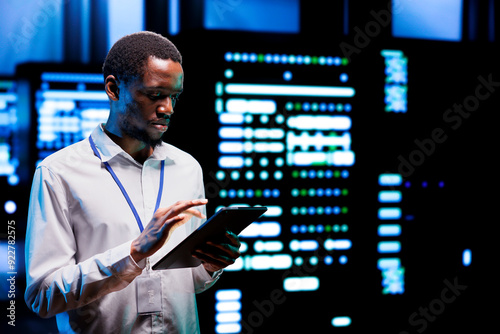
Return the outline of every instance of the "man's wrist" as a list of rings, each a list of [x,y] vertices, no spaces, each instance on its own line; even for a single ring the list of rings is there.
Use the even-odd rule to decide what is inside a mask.
[[[146,258],[146,257],[143,253],[138,251],[138,247],[135,243],[135,241],[133,241],[131,245],[130,252],[130,254],[133,260],[137,263]]]

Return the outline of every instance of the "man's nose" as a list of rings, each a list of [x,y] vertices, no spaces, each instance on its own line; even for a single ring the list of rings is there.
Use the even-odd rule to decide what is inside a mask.
[[[172,101],[170,97],[168,97],[160,104],[157,107],[156,112],[164,117],[167,116],[169,116],[174,113]]]

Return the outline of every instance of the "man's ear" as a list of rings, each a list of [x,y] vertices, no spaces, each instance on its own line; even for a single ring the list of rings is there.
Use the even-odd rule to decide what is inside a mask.
[[[119,82],[117,78],[112,75],[109,75],[105,80],[105,89],[106,93],[110,99],[114,101],[118,101],[119,99]]]

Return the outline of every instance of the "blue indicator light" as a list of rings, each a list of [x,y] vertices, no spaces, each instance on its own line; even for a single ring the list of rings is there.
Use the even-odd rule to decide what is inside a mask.
[[[295,96],[310,96],[333,97],[353,97],[355,94],[355,89],[351,87],[317,86],[306,86],[284,85],[260,84],[227,84],[224,91],[228,94],[266,95]],[[102,92],[103,98],[107,99],[106,94]]]
[[[290,81],[292,78],[292,73],[289,71],[285,71],[283,75],[284,80],[286,81]]]
[[[462,257],[462,261],[463,265],[467,267],[468,266],[471,264],[472,257],[471,250],[469,249],[465,249],[463,252]]]
[[[378,228],[378,235],[382,237],[400,236],[401,234],[401,226],[398,224],[383,224],[385,225],[380,225]]]
[[[378,260],[377,264],[377,268],[382,271],[385,270],[396,269],[400,267],[401,265],[401,260],[398,258],[382,258]]]
[[[352,321],[350,317],[346,316],[337,316],[339,317],[334,317],[332,320],[332,326],[337,327],[345,327],[350,326]]]
[[[380,208],[378,211],[378,218],[382,220],[400,219],[402,215],[401,209],[396,207],[392,207],[390,208]]]
[[[227,289],[225,290],[218,290],[215,295],[216,300],[219,301],[235,300],[239,300],[240,299],[242,295],[241,290],[235,289]]]
[[[306,291],[314,291],[319,289],[319,279],[316,277],[287,277],[283,282],[284,290],[289,292]]]
[[[379,185],[382,186],[398,186],[402,184],[402,176],[399,174],[381,174],[379,177]]]
[[[224,75],[226,78],[230,79],[234,76],[234,72],[230,69],[226,69],[228,70],[225,70]]]
[[[399,241],[382,241],[384,242],[379,242],[377,248],[379,253],[396,253],[400,252],[401,248],[401,245]]]
[[[380,203],[396,203],[401,202],[402,198],[402,195],[400,191],[380,191],[378,195],[378,199]]]

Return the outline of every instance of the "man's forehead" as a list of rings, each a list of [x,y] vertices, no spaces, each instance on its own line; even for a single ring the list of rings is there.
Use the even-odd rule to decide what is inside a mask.
[[[183,78],[183,70],[180,63],[167,59],[159,59],[150,57],[146,64],[144,74],[141,81],[144,86],[155,88],[166,88],[165,85],[169,88],[173,88],[182,90]]]

